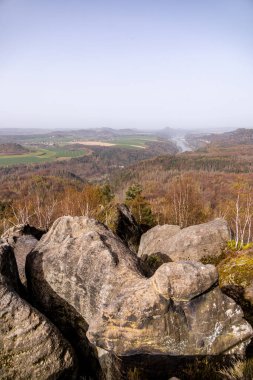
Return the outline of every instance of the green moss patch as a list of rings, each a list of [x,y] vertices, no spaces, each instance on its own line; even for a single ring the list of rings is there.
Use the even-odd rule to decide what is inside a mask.
[[[200,260],[203,264],[208,265],[206,264],[211,264],[215,266],[216,266],[223,260],[227,257],[225,252],[221,252],[223,253],[217,257],[218,256],[205,256]]]
[[[237,253],[233,254],[222,261],[220,263],[217,268],[219,273],[219,281],[220,287],[231,285],[236,285],[244,287],[244,288],[252,283],[253,279],[253,250],[245,252]]]

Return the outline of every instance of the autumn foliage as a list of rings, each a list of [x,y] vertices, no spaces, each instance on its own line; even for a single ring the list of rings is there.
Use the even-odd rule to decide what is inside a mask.
[[[95,218],[112,227],[115,216],[117,203],[126,203],[139,223],[151,226],[158,224],[177,224],[183,227],[208,221],[216,217],[222,217],[227,220],[231,229],[231,237],[235,242],[236,248],[251,241],[253,235],[252,226],[253,204],[252,196],[253,176],[253,155],[252,146],[243,145],[218,148],[214,146],[204,150],[176,155],[168,155],[141,161],[119,169],[115,162],[126,164],[127,156],[111,155],[103,150],[96,156],[81,160],[74,159],[65,166],[65,171],[59,170],[59,164],[38,166],[1,169],[0,173],[2,180],[0,184],[0,227],[1,231],[15,224],[28,223],[47,230],[55,219],[63,215],[83,215]],[[130,157],[132,161],[132,151]]]

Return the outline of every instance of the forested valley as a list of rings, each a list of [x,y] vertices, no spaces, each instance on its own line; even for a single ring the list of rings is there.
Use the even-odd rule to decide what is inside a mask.
[[[68,160],[49,163],[0,167],[1,180],[1,231],[13,225],[23,223],[29,223],[47,230],[56,218],[62,215],[83,215],[94,217],[111,226],[114,217],[116,204],[126,202],[139,223],[150,225],[161,224],[177,224],[183,227],[208,221],[216,217],[224,217],[228,222],[233,232],[237,232],[237,239],[249,243],[252,237],[251,222],[253,211],[252,189],[253,183],[253,156],[252,145],[236,140],[233,133],[232,145],[224,144],[224,135],[219,135],[220,143],[211,143],[194,151],[181,153],[168,142],[171,153],[164,156],[164,142],[153,144],[150,150],[116,147],[93,147],[91,154]],[[244,130],[236,136],[246,136]]]

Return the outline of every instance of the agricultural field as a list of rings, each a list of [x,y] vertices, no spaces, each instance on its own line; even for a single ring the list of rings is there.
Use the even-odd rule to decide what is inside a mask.
[[[0,166],[8,166],[20,164],[27,164],[38,163],[51,162],[56,160],[60,160],[69,159],[82,156],[89,152],[85,149],[78,149],[74,150],[63,147],[49,147],[45,148],[38,148],[29,152],[24,154],[8,155],[0,155]]]
[[[76,140],[68,143],[73,144],[78,144],[86,146],[95,146],[108,147],[115,146],[127,148],[133,148],[142,149],[147,147],[147,143],[150,142],[156,142],[159,140],[153,137],[141,135],[140,137],[136,136],[131,136],[121,137],[110,140]]]
[[[144,133],[133,130],[116,130],[105,128],[91,130],[93,129],[66,131],[59,131],[42,134],[13,134],[7,135],[0,131],[0,153],[0,167],[14,166],[19,165],[51,163],[94,154],[95,156],[100,155],[112,158],[115,154],[116,150],[121,150],[124,157],[129,157],[124,162],[138,159],[143,159],[169,153],[175,153],[177,150],[176,145],[164,138],[158,137],[154,134],[145,132]],[[115,163],[110,164],[115,166]]]
[[[116,145],[119,146],[129,148],[146,148],[148,142],[156,142],[159,140],[153,136],[148,136],[150,135],[145,136],[141,135],[142,136],[138,136],[134,135],[135,136],[131,136],[121,137],[117,138],[111,141],[111,143]]]

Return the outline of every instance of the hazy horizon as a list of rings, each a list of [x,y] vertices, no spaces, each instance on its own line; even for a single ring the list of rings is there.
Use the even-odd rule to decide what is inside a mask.
[[[199,0],[117,1],[52,1],[34,2],[27,0],[0,0],[0,47],[1,51],[0,72],[0,128],[77,129],[96,128],[135,128],[144,130],[161,129],[167,126],[183,129],[232,129],[253,127],[253,50],[253,2],[249,0],[208,0],[204,2]]]

